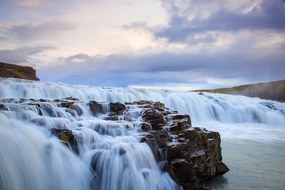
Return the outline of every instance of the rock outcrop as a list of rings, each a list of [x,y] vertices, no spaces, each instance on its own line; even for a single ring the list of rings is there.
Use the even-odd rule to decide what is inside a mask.
[[[191,127],[191,120],[189,115],[182,115],[170,110],[160,103],[145,102],[140,106],[144,107],[143,117],[144,125],[149,124],[151,129],[141,137],[141,142],[146,142],[150,147],[157,161],[162,163],[162,168],[169,173],[174,180],[186,190],[199,189],[207,188],[204,186],[206,180],[217,175],[223,174],[229,171],[226,165],[222,162],[221,145],[220,147],[221,140],[218,132],[208,131],[203,128]]]
[[[4,63],[0,62],[0,77],[6,78],[10,77],[13,78],[17,78],[31,80],[38,80],[40,79],[36,77],[36,70],[31,67],[27,66],[22,66],[11,64]]]
[[[228,167],[222,162],[221,145],[220,147],[221,140],[218,132],[208,131],[203,128],[192,127],[190,115],[180,114],[167,108],[161,102],[143,101],[121,104],[123,103],[102,103],[94,101],[84,102],[69,97],[69,98],[53,100],[15,99],[5,99],[0,102],[0,111],[13,111],[17,112],[19,116],[23,117],[37,125],[46,127],[50,130],[51,134],[57,137],[66,146],[76,154],[81,154],[78,147],[82,140],[73,133],[74,125],[71,129],[68,122],[65,124],[60,118],[70,118],[70,121],[83,115],[90,117],[96,117],[95,121],[99,120],[115,124],[113,125],[106,125],[107,128],[92,128],[98,133],[112,136],[111,130],[117,130],[119,135],[127,135],[127,131],[135,132],[139,142],[148,144],[155,158],[162,170],[168,172],[172,179],[185,190],[206,189],[205,183],[208,179],[217,175],[221,175],[229,171]],[[59,118],[58,123],[51,124],[45,121],[45,117]],[[29,115],[20,114],[23,110],[29,110]],[[93,169],[96,164],[96,159],[94,158],[91,164]],[[31,111],[40,117],[31,117]],[[126,152],[123,150],[118,152],[123,155]],[[124,130],[118,127],[123,126]],[[76,130],[80,130],[80,126]]]

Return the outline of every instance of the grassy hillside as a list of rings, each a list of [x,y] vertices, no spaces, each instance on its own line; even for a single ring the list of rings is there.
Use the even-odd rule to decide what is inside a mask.
[[[285,102],[285,80],[281,80],[279,81],[255,84],[243,85],[230,88],[223,88],[211,90],[199,90],[197,91],[204,92],[219,93],[228,94],[239,95],[243,95],[251,97],[258,97],[264,99],[273,100],[283,102]]]
[[[36,76],[36,71],[32,67],[26,66],[22,66],[10,64],[0,62],[0,77],[8,78],[6,77],[18,78],[32,80],[39,80]]]

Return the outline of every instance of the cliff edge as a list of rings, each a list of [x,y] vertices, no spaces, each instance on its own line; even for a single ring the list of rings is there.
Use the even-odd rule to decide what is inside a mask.
[[[8,77],[24,79],[30,80],[34,80],[38,81],[40,79],[36,77],[36,70],[33,68],[29,66],[22,66],[11,64],[0,62],[0,77],[8,78]]]

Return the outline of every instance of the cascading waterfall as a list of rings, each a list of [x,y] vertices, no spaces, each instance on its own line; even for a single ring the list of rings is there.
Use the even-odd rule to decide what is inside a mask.
[[[179,188],[167,173],[161,172],[153,155],[147,144],[143,143],[139,143],[137,136],[138,130],[135,124],[121,120],[117,122],[107,121],[101,119],[108,114],[108,104],[103,104],[103,113],[95,118],[91,113],[86,102],[78,102],[78,105],[83,112],[80,117],[78,113],[72,113],[66,112],[66,108],[58,105],[56,101],[45,101],[36,103],[29,99],[21,99],[1,98],[0,102],[2,109],[0,113],[0,189],[7,190],[46,190],[54,189],[63,190],[67,189],[98,190],[123,190],[130,189],[147,190],[151,189],[158,190],[169,190]],[[76,149],[73,153],[50,133],[54,130],[71,130],[77,140]],[[141,110],[135,106],[126,114],[133,119],[139,121],[141,118]],[[37,105],[41,103],[41,107]]]
[[[1,112],[0,115],[0,166],[0,190],[45,190],[56,189],[69,190],[88,189],[89,185],[88,180],[92,179],[91,172],[85,163],[70,151],[61,145],[56,138],[51,138],[47,131],[43,129],[38,129],[30,124],[25,123],[9,118]]]
[[[98,190],[116,190],[137,189],[141,190],[158,189],[179,189],[167,173],[162,172],[159,168],[149,147],[144,143],[139,143],[138,137],[139,131],[136,124],[141,121],[141,110],[134,106],[131,111],[124,114],[133,119],[132,125],[120,118],[118,122],[105,121],[103,119],[109,111],[109,104],[105,103],[103,107],[103,114],[94,117],[86,103],[93,99],[99,102],[130,102],[142,100],[160,101],[168,107],[181,113],[186,113],[190,115],[194,125],[204,122],[217,122],[219,126],[225,126],[241,124],[247,127],[251,125],[260,125],[282,127],[282,130],[268,130],[269,133],[280,135],[280,139],[284,139],[285,105],[277,102],[239,96],[206,93],[200,94],[192,92],[181,92],[166,90],[154,90],[130,88],[108,88],[39,82],[16,79],[0,79],[0,120],[0,190],[45,190],[54,189],[63,190],[67,189]],[[75,151],[71,151],[52,134],[52,129],[65,130],[71,130],[77,141]],[[79,99],[77,103],[80,113],[68,112],[56,103],[55,99],[61,99],[68,97],[73,97]],[[45,99],[39,107],[31,99]],[[235,135],[238,128],[234,128],[233,134]],[[246,135],[247,129],[240,133]],[[264,141],[264,133],[261,140]]]
[[[83,100],[94,100],[104,102],[129,102],[141,100],[146,100],[159,101],[165,103],[168,107],[181,113],[185,113],[191,115],[193,123],[204,121],[219,121],[225,123],[261,123],[273,125],[283,125],[285,122],[285,105],[277,102],[239,96],[216,94],[204,93],[203,95],[193,92],[180,92],[164,90],[155,90],[128,88],[107,88],[88,86],[76,86],[64,84],[54,83],[35,82],[17,79],[0,79],[1,83],[0,90],[0,98],[8,97],[23,98],[49,98],[54,99],[58,98],[73,97]]]

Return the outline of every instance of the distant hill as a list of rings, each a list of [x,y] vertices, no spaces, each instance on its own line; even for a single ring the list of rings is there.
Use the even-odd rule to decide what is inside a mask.
[[[0,77],[9,78],[7,77],[18,78],[32,80],[38,80],[40,79],[36,77],[36,71],[34,68],[27,66],[21,66],[12,64],[4,63],[0,62]]]
[[[251,97],[258,97],[264,99],[273,100],[283,102],[285,102],[285,80],[282,80],[278,81],[272,82],[253,84],[237,86],[230,88],[224,88],[209,90],[196,90],[199,92],[204,92],[219,93],[237,95],[243,95]]]

